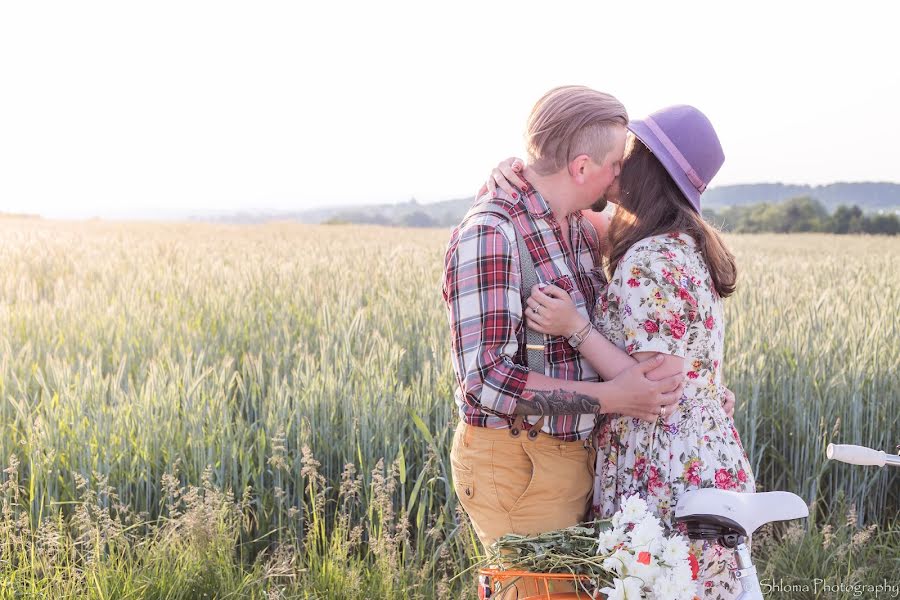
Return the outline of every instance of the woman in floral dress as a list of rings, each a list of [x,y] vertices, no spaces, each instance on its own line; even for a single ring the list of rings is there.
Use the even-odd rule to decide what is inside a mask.
[[[528,326],[550,335],[573,336],[578,350],[604,378],[609,379],[635,362],[661,353],[666,356],[658,377],[682,371],[687,377],[684,395],[674,414],[661,414],[656,423],[613,415],[600,426],[593,512],[598,517],[610,517],[625,498],[638,493],[669,528],[673,528],[674,507],[685,490],[711,487],[742,492],[755,491],[754,477],[733,422],[723,407],[722,363],[725,330],[723,300],[735,290],[736,269],[734,259],[715,230],[700,217],[700,195],[724,160],[715,132],[704,115],[691,107],[678,106],[656,112],[644,121],[634,121],[628,126],[633,134],[619,181],[619,203],[605,242],[610,278],[606,292],[599,301],[591,323],[578,313],[565,291],[553,286],[533,290],[526,313]],[[694,542],[692,552],[698,561],[700,597],[717,600],[736,597],[741,590],[730,570],[734,567],[731,552],[711,542]],[[588,333],[582,341],[573,332]]]
[[[666,525],[671,527],[678,497],[686,490],[708,487],[753,493],[754,479],[734,424],[721,407],[724,330],[723,306],[696,241],[688,234],[675,232],[646,238],[629,249],[618,264],[593,321],[597,330],[633,357],[646,352],[662,353],[681,360],[688,379],[679,410],[654,424],[623,417],[610,419],[600,429],[593,509],[598,516],[607,517],[616,511],[622,498],[638,493],[646,499]],[[707,598],[731,598],[739,592],[730,573],[732,553],[716,544],[694,542],[703,588]]]

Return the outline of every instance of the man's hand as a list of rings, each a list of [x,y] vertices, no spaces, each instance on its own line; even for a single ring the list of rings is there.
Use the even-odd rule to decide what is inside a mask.
[[[729,388],[724,388],[723,407],[726,413],[730,418],[734,417],[735,406],[736,404],[736,399],[734,394]]]
[[[672,414],[683,393],[684,385],[684,374],[680,373],[654,382],[647,378],[647,374],[663,362],[665,356],[661,354],[655,357],[637,364],[627,369],[607,384],[614,393],[603,396],[603,413],[611,412],[639,418],[654,423],[661,415],[665,417]]]

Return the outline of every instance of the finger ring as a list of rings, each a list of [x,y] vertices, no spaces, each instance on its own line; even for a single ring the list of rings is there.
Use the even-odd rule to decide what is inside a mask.
[[[665,406],[661,406],[660,411],[660,417],[665,418],[666,408]]]
[[[535,310],[536,313],[539,314],[540,314],[540,310],[541,306],[539,305]]]

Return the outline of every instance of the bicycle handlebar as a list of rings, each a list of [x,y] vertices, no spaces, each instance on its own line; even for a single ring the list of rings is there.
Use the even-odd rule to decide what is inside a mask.
[[[866,466],[884,466],[886,462],[886,453],[861,446],[853,445],[829,444],[826,450],[826,455],[828,459],[835,460],[851,464]]]
[[[865,466],[877,466],[882,467],[886,465],[900,467],[900,456],[895,456],[882,451],[856,445],[829,444],[826,450],[826,455],[828,459],[835,460],[851,464]]]

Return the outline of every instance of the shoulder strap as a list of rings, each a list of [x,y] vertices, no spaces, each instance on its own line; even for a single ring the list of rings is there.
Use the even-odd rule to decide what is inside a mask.
[[[523,237],[508,211],[498,203],[489,202],[474,206],[467,214],[465,218],[479,214],[493,214],[503,218],[511,223],[515,233],[521,273],[521,289],[523,316],[523,326],[525,317],[524,312],[527,306],[526,302],[531,294],[531,289],[537,282],[535,267],[531,254]],[[544,375],[544,339],[543,334],[526,327],[526,359],[527,365],[531,370]]]

